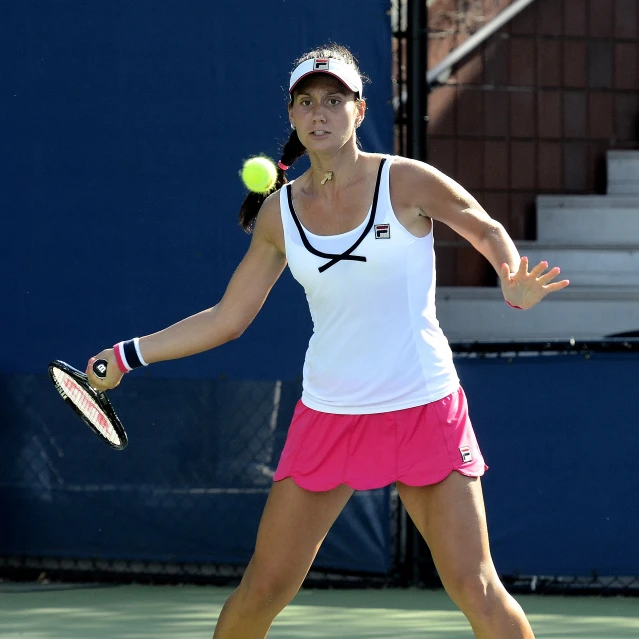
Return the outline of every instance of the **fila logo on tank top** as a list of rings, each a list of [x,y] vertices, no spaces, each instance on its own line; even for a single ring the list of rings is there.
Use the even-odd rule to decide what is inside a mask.
[[[318,236],[304,228],[295,211],[291,183],[280,190],[280,204],[288,265],[293,275],[305,290],[314,327],[304,363],[302,402],[309,407],[324,412],[344,414],[367,414],[409,408],[441,399],[458,389],[459,382],[452,360],[452,353],[435,317],[435,264],[432,232],[424,238],[415,237],[400,224],[393,212],[390,195],[390,169],[393,157],[384,157],[380,164],[372,204],[366,217],[357,228],[339,235]]]

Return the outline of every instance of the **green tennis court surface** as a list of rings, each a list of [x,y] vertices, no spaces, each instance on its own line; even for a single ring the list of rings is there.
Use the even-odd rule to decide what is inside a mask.
[[[0,584],[0,638],[9,639],[210,639],[217,614],[231,589],[226,588],[187,586],[64,587],[59,585],[9,584]],[[276,621],[268,639],[326,639],[470,639],[472,634],[462,614],[458,612],[442,591],[408,590],[303,590]],[[527,595],[518,597],[530,619],[538,639],[637,639],[639,635],[639,598],[535,596]]]

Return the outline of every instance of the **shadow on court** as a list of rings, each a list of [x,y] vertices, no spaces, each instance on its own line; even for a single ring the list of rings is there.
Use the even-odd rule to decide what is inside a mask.
[[[210,639],[217,614],[231,589],[226,588],[183,586],[66,587],[62,585],[40,586],[32,584],[0,584],[0,638],[10,639]],[[303,590],[275,622],[268,639],[396,639],[469,639],[473,636],[465,619],[442,591],[406,590]],[[537,596],[517,597],[530,618],[538,639],[636,639],[639,635],[639,599],[635,598]]]

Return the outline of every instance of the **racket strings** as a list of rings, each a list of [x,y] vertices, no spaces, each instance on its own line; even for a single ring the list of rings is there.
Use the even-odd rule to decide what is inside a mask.
[[[118,434],[113,428],[110,421],[88,392],[81,387],[71,376],[58,369],[54,369],[54,374],[57,381],[68,397],[82,413],[100,432],[103,436],[115,445],[119,445],[122,443]]]

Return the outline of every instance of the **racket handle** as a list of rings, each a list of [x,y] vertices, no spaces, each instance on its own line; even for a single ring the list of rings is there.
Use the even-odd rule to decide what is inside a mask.
[[[99,359],[92,363],[92,370],[96,376],[102,379],[106,378],[108,362],[103,359]]]

